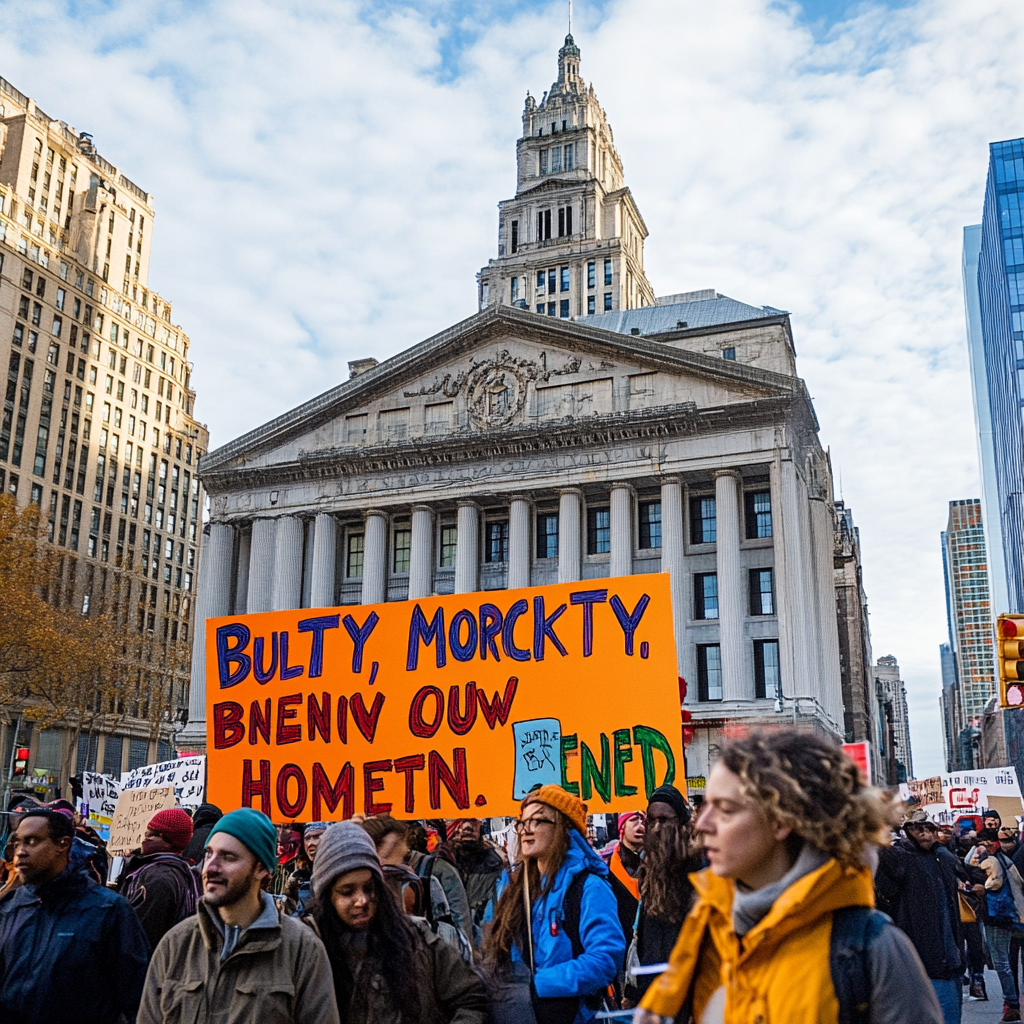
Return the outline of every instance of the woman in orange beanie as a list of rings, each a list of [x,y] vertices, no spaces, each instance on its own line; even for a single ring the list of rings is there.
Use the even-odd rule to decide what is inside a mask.
[[[592,1020],[608,985],[613,981],[624,956],[625,939],[618,921],[616,899],[608,882],[608,867],[585,840],[586,809],[580,800],[558,786],[548,785],[533,791],[524,800],[516,828],[521,843],[517,861],[502,878],[493,926],[485,946],[485,954],[498,973],[531,981],[532,1008],[537,1024],[567,1024]],[[499,1008],[492,1005],[492,1019],[504,1019]]]

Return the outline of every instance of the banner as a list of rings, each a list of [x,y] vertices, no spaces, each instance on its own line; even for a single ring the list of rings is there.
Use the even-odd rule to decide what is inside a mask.
[[[918,780],[900,784],[900,797],[905,801],[913,797],[921,800],[921,805],[931,819],[939,823],[953,824],[958,817],[978,815],[987,809],[997,809],[1004,818],[1009,814],[1021,815],[1021,793],[1015,769],[1009,766],[943,774],[926,780]]]
[[[88,819],[89,825],[95,829],[105,841],[109,840],[109,829],[117,803],[120,787],[118,780],[112,776],[94,772],[82,771],[83,790],[79,810],[82,815]]]
[[[844,744],[843,749],[846,754],[856,764],[863,782],[868,785],[873,785],[870,741],[859,741],[859,742]]]
[[[173,787],[169,786],[147,789],[123,789],[118,799],[110,829],[110,838],[107,849],[110,853],[124,856],[129,854],[140,847],[149,822],[156,813],[176,806]]]
[[[187,809],[194,809],[204,802],[205,780],[205,755],[192,755],[169,761],[145,765],[122,774],[120,782],[120,790],[143,789],[171,785],[180,806]]]
[[[654,787],[683,777],[680,705],[668,575],[662,574],[329,609],[302,609],[206,620],[208,799],[225,810],[252,805],[276,820],[341,820],[355,814],[389,813],[406,818],[515,815],[522,797],[534,786],[555,783],[581,796],[591,813],[642,808]]]

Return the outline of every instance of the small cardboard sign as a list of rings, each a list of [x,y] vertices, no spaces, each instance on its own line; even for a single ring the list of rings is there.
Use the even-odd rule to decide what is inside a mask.
[[[909,780],[906,784],[910,794],[918,799],[921,805],[943,804],[942,779],[940,775],[921,780]]]
[[[164,786],[145,789],[127,789],[120,792],[110,828],[110,840],[107,847],[110,853],[124,856],[140,848],[149,822],[156,813],[176,806],[173,786]]]

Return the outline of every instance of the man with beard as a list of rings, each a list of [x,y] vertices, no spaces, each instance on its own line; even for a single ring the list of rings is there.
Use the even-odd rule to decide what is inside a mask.
[[[478,819],[454,819],[448,826],[449,845],[453,852],[466,893],[472,924],[472,939],[474,948],[479,949],[483,941],[483,927],[492,917],[497,898],[497,883],[504,869],[504,862],[495,849],[482,838],[481,823]]]
[[[150,819],[142,845],[142,857],[134,860],[120,890],[135,910],[152,947],[156,947],[160,940],[174,925],[195,913],[199,895],[194,873],[182,854],[193,834],[193,822],[189,815],[179,807],[160,811]]]
[[[662,964],[667,962],[694,898],[693,889],[687,875],[702,868],[701,856],[693,849],[690,828],[691,808],[682,793],[672,785],[664,785],[651,794],[646,815],[643,857],[638,875],[640,904],[633,944],[627,959],[627,966]],[[627,980],[625,995],[631,1006],[639,1001],[657,974],[638,974]]]
[[[159,943],[151,962],[136,1024],[168,1024],[184,1020],[198,1024],[238,1024],[259,1020],[290,1024],[339,1024],[332,973],[323,944],[313,931],[298,920],[280,914],[272,897],[261,890],[277,861],[277,834],[269,818],[249,807],[223,816],[209,832],[203,867],[204,894],[196,915],[172,928]]]

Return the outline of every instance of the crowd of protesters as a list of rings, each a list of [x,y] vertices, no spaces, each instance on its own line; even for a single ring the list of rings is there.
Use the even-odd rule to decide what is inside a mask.
[[[955,1024],[964,998],[986,1001],[985,966],[1000,978],[1004,1021],[1019,1021],[1020,936],[1024,935],[1024,855],[1017,833],[997,817],[945,827],[863,785],[841,748],[807,733],[777,729],[727,743],[696,808],[670,783],[650,792],[645,804],[618,816],[617,838],[598,848],[582,800],[557,785],[528,793],[513,824],[492,836],[478,819],[405,822],[386,816],[277,826],[256,809],[174,808],[153,815],[139,851],[115,864],[98,835],[67,801],[23,801],[10,810],[0,896],[0,1020],[31,1024],[70,1019],[88,1024],[229,1024],[290,1022],[372,1024],[582,1024],[616,1011],[639,1024],[857,1023],[874,1024]]]

